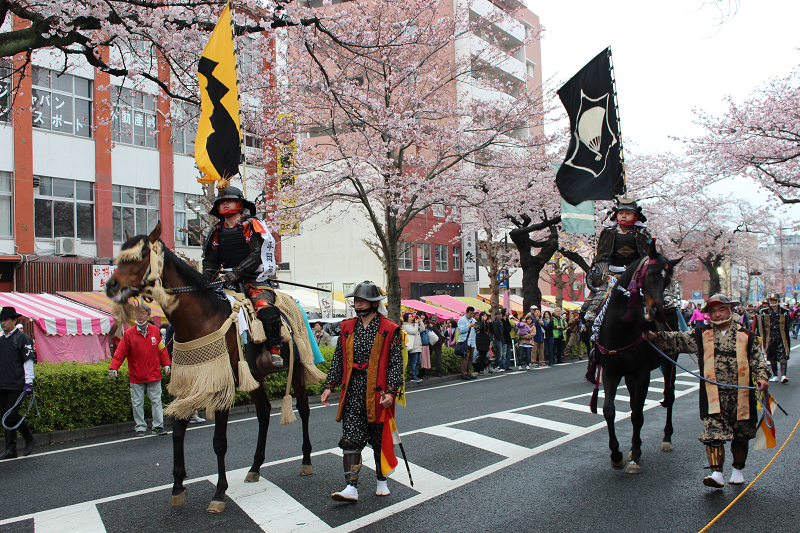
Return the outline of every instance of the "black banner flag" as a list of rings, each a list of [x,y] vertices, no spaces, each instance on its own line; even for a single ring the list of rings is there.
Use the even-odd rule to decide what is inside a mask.
[[[611,49],[605,49],[585,66],[557,92],[569,116],[571,137],[566,157],[557,174],[556,183],[562,197],[573,206],[587,200],[609,200],[624,192],[623,170],[617,112],[610,60]]]

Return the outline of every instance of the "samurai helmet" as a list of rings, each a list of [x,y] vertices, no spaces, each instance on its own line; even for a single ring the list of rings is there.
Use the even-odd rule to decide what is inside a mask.
[[[368,301],[375,302],[382,300],[386,297],[377,285],[371,281],[363,281],[356,286],[352,293],[346,295],[347,298],[356,297],[361,298]]]
[[[777,300],[779,303],[781,300],[781,294],[779,293],[772,293],[771,295],[770,293],[767,299],[770,300]]]
[[[242,202],[242,217],[255,216],[256,212],[255,204],[245,199],[241,190],[233,186],[228,186],[219,190],[218,195],[210,212],[214,216],[221,220],[225,218],[219,213],[219,204],[226,200],[234,200]]]
[[[645,215],[643,213],[641,206],[639,206],[635,198],[620,196],[615,197],[615,203],[610,220],[615,221],[616,219],[617,212],[621,210],[628,210],[637,214],[637,220],[643,223],[647,220]]]
[[[709,298],[705,306],[701,311],[703,313],[707,313],[711,307],[722,305],[726,305],[730,307],[736,304],[727,296],[723,294],[718,293]]]

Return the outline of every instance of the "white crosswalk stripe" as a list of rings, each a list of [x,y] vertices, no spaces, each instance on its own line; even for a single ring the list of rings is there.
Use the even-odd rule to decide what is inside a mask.
[[[497,471],[605,427],[601,412],[597,417],[596,422],[589,426],[581,426],[526,413],[536,407],[551,407],[579,413],[590,413],[588,402],[591,392],[578,395],[516,408],[500,412],[410,431],[402,435],[424,434],[457,442],[503,456],[503,459],[456,479],[452,479],[416,464],[409,464],[415,481],[413,489],[417,494],[399,501],[372,513],[335,527],[330,525],[281,488],[263,477],[258,483],[243,483],[247,468],[227,472],[230,486],[227,492],[228,499],[243,511],[260,529],[274,533],[288,532],[301,533],[347,531],[366,526],[400,511],[407,509]],[[60,532],[103,533],[106,529],[97,506],[104,503],[130,498],[167,489],[170,484],[100,499],[0,521],[0,526],[33,518],[36,533]],[[545,443],[529,448],[456,426],[478,420],[504,420],[534,428],[540,428],[564,434]],[[698,391],[699,384],[679,379],[676,383],[676,398]],[[391,479],[410,488],[410,484],[402,459]],[[300,460],[299,456],[273,461],[262,466],[262,472],[271,467]],[[364,453],[363,468],[375,470],[374,454]],[[315,457],[325,454],[341,456],[342,452],[338,447],[313,453]],[[187,480],[186,484],[208,481],[216,482],[216,475]],[[617,408],[616,421],[630,417],[629,411]],[[630,400],[627,396],[618,394],[614,402],[620,407]],[[659,405],[659,401],[649,399],[644,403],[647,410]],[[650,393],[661,393],[663,389],[651,386]],[[654,382],[663,382],[663,378],[655,378]],[[684,372],[678,378],[690,376]]]

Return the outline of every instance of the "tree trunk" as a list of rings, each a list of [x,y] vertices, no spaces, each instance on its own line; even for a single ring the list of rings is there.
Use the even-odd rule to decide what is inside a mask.
[[[520,264],[523,274],[523,287],[524,309],[528,310],[532,304],[541,308],[542,295],[538,283],[540,272],[558,249],[558,231],[555,225],[561,220],[558,216],[549,226],[550,234],[536,255],[530,254],[534,244],[539,244],[531,240],[529,236],[530,232],[523,228],[518,228],[511,231],[509,235],[518,249],[520,257]]]
[[[721,287],[720,277],[718,269],[721,265],[722,261],[722,257],[716,255],[715,257],[699,258],[701,262],[707,269],[709,273],[709,297],[722,292]]]
[[[385,245],[385,268],[387,276],[387,290],[388,299],[387,306],[389,319],[396,323],[400,323],[401,311],[401,291],[398,264],[398,257],[397,250],[399,237],[398,232],[390,227],[386,233]]]

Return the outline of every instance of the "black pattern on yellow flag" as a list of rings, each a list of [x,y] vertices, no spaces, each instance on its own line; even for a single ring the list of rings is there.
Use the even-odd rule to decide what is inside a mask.
[[[241,155],[241,132],[239,110],[240,112],[230,10],[230,6],[226,5],[210,38],[201,56],[198,67],[198,75],[201,99],[201,114],[198,126],[195,148],[195,157],[198,169],[205,175],[197,180],[203,183],[212,183],[221,179],[228,179],[237,174]]]

